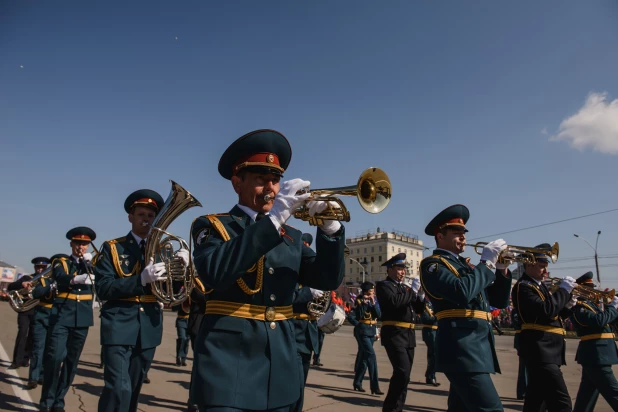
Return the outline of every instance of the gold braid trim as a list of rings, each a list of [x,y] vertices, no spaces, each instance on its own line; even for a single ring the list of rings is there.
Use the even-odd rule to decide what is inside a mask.
[[[117,242],[125,240],[125,237],[119,238],[105,242],[108,243],[110,247],[110,251],[112,259],[113,264],[117,274],[122,278],[127,277],[133,276],[135,274],[140,272],[141,266],[139,262],[136,263],[130,273],[125,273],[122,268],[120,263],[116,245]]]
[[[265,256],[262,256],[257,263],[257,267],[256,269],[256,264],[246,272],[251,273],[257,269],[257,275],[255,285],[255,289],[251,289],[245,282],[242,278],[237,279],[237,283],[243,292],[248,295],[252,295],[256,294],[261,291],[263,284],[263,277]],[[206,217],[210,222],[213,227],[219,234],[222,237],[223,241],[229,241],[231,238],[223,225],[217,217],[213,215],[207,215]]]

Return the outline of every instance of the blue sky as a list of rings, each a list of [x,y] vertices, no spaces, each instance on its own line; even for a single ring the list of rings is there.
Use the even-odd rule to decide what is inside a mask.
[[[435,213],[454,203],[464,203],[471,209],[470,237],[478,237],[617,208],[618,136],[618,53],[618,5],[610,0],[595,2],[431,2],[427,1],[201,2],[103,1],[3,2],[0,12],[0,188],[0,259],[30,270],[30,258],[69,251],[66,230],[79,225],[91,226],[99,235],[96,242],[125,235],[130,229],[122,204],[129,193],[140,188],[152,188],[167,197],[170,178],[192,191],[205,207],[188,211],[171,226],[174,233],[187,238],[191,221],[202,214],[228,211],[237,202],[230,184],[216,173],[219,157],[232,140],[256,128],[271,128],[281,131],[291,142],[294,154],[285,178],[300,177],[311,181],[314,188],[353,185],[362,171],[371,165],[383,168],[391,177],[394,195],[390,206],[378,216],[362,212],[355,199],[347,199],[353,218],[347,225],[348,236],[378,227],[417,234],[430,247],[433,241],[422,232]],[[560,241],[564,263],[554,266],[552,276],[578,275],[593,267],[592,259],[569,263],[569,259],[592,256],[591,248],[572,234],[577,233],[594,243],[598,229],[603,285],[618,288],[618,228],[618,211],[503,236],[510,244],[525,245]],[[305,223],[295,221],[290,224],[307,230]]]

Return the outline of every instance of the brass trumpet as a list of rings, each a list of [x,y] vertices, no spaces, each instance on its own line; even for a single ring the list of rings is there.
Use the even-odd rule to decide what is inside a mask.
[[[337,206],[330,205],[326,210],[313,216],[309,216],[309,209],[306,205],[302,206],[295,211],[294,217],[301,220],[306,221],[313,226],[321,225],[326,220],[350,221],[350,213],[341,200],[337,196],[356,196],[362,208],[369,213],[377,214],[384,210],[390,202],[392,194],[392,189],[389,177],[382,169],[374,167],[365,170],[360,176],[356,185],[340,187],[310,190],[309,188],[302,189],[298,194],[308,193],[312,194],[307,201],[320,201],[335,202]],[[272,195],[267,195],[263,197],[266,202],[274,198]]]
[[[514,262],[536,264],[536,259],[535,254],[542,254],[547,256],[553,263],[557,262],[559,255],[559,246],[558,242],[555,242],[550,250],[546,249],[520,246],[507,245],[506,249],[502,251],[497,262],[510,264]],[[466,244],[466,246],[470,246],[474,248],[475,252],[480,255],[482,254],[482,248],[486,246],[489,242],[478,242],[475,244]]]
[[[601,301],[606,304],[610,303],[614,298],[616,294],[614,289],[607,291],[603,291],[582,285],[576,284],[571,293],[575,296],[581,297],[587,300],[597,303]],[[562,279],[558,278],[550,278],[550,288],[549,288],[552,293],[557,290]]]

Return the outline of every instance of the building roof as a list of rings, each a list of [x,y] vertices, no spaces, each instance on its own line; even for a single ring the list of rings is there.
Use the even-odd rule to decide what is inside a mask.
[[[0,261],[0,268],[5,267],[12,268],[16,268],[16,266],[11,265],[3,261]]]

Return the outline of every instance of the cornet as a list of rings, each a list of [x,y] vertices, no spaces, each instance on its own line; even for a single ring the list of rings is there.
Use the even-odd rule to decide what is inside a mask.
[[[558,242],[555,242],[550,250],[530,247],[507,245],[506,249],[502,251],[497,262],[510,264],[514,262],[536,264],[536,259],[535,254],[539,254],[547,256],[553,263],[557,262],[559,254],[559,246]],[[489,242],[478,242],[475,244],[466,244],[466,246],[470,246],[474,248],[475,252],[480,255],[482,254],[482,250]]]
[[[360,176],[356,185],[350,186],[311,190],[307,188],[301,190],[296,194],[310,193],[311,195],[306,201],[319,201],[334,202],[337,206],[329,205],[327,209],[320,213],[316,213],[313,217],[309,215],[309,208],[305,205],[298,208],[294,213],[294,217],[308,222],[310,225],[315,226],[321,225],[326,220],[350,221],[350,213],[341,200],[337,196],[356,196],[362,208],[366,211],[374,214],[379,213],[385,209],[391,200],[392,192],[392,187],[388,176],[383,170],[373,167],[364,171]],[[268,194],[264,196],[264,201],[269,201],[273,199],[273,195]]]
[[[587,300],[597,303],[602,302],[605,304],[609,303],[614,299],[615,295],[615,289],[604,291],[598,290],[593,288],[578,284],[576,284],[571,293],[575,296],[581,297]],[[550,291],[554,292],[559,288],[559,284],[563,280],[559,278],[550,278]]]

